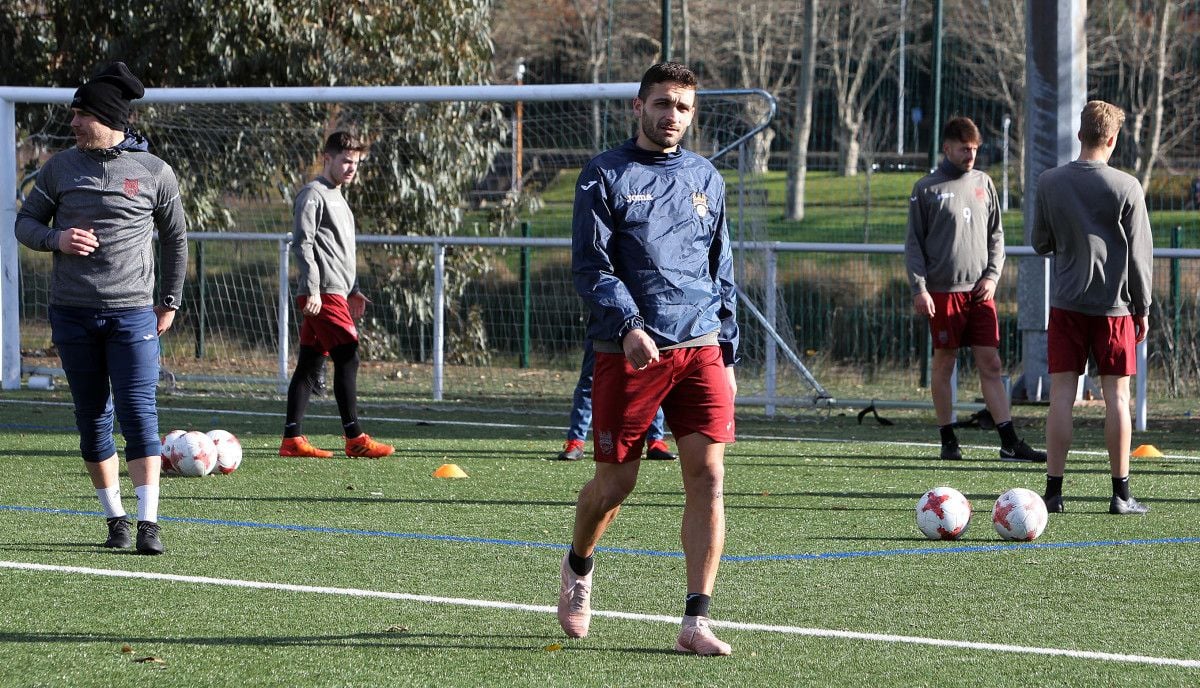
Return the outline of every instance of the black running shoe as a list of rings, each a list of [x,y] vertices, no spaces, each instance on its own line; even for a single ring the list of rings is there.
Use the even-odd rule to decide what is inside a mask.
[[[950,444],[943,443],[940,450],[940,460],[962,460],[963,458],[960,447],[956,441]]]
[[[108,538],[102,545],[104,547],[121,549],[130,547],[132,543],[131,537],[132,521],[126,516],[107,518]]]
[[[151,555],[156,555],[164,553],[165,549],[159,538],[159,527],[156,522],[142,521],[137,524],[137,536],[136,551],[138,554]]]
[[[999,455],[1001,460],[1017,462],[1024,462],[1045,463],[1047,459],[1046,453],[1041,451],[1035,450],[1028,446],[1024,440],[1020,440],[1011,448],[1000,447]]]
[[[1149,507],[1140,503],[1131,495],[1128,500],[1122,499],[1115,495],[1110,500],[1109,514],[1118,515],[1138,515],[1148,513]]]
[[[1064,509],[1063,496],[1061,494],[1051,497],[1042,496],[1048,513],[1063,513]]]

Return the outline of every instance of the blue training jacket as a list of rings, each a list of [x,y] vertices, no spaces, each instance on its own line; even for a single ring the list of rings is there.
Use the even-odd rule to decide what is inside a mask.
[[[573,272],[575,288],[590,308],[588,339],[620,343],[629,330],[641,327],[662,348],[716,333],[726,365],[734,364],[739,337],[735,316],[736,296],[730,243],[727,225],[724,181],[712,164],[697,154],[678,148],[673,154],[642,150],[633,139],[597,156],[584,167],[577,181],[573,220]]]

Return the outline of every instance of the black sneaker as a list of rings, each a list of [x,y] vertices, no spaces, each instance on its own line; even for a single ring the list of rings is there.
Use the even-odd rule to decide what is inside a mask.
[[[943,443],[940,450],[940,460],[962,460],[963,457],[959,446],[957,442],[947,444]]]
[[[1005,461],[1045,463],[1047,459],[1046,452],[1035,450],[1028,446],[1024,440],[1019,440],[1012,448],[1001,447],[999,453],[1000,459]]]
[[[159,538],[159,527],[156,522],[142,521],[137,524],[137,539],[136,550],[137,554],[154,555],[162,554],[165,549]]]
[[[132,543],[131,536],[132,521],[126,516],[107,518],[108,538],[102,545],[103,547],[121,549],[130,547]]]
[[[1048,513],[1062,513],[1065,511],[1064,507],[1063,498],[1061,494],[1050,497],[1042,496]]]
[[[1128,500],[1122,499],[1115,495],[1110,499],[1109,513],[1116,515],[1138,515],[1148,513],[1149,507],[1140,503],[1131,495]]]

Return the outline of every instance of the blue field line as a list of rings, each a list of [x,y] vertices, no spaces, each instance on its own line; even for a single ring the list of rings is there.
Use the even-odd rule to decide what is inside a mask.
[[[803,561],[942,554],[961,554],[1046,549],[1158,545],[1200,544],[1200,537],[1138,539],[1048,543],[1008,543],[988,545],[970,545],[795,554],[723,555],[722,561],[728,563],[748,563],[766,561]],[[394,538],[403,539],[565,550],[568,544],[449,535],[441,535],[284,524],[183,517],[160,517],[161,521],[204,525],[227,526],[331,534]],[[5,511],[82,516],[103,516],[102,512],[13,505],[0,505],[0,511]],[[685,555],[681,552],[612,547],[597,547],[598,552],[681,559]]]

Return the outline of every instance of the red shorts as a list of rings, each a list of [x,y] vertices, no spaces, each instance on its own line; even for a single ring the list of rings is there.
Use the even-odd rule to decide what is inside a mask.
[[[300,345],[319,349],[326,354],[339,345],[358,342],[358,332],[349,312],[348,303],[344,297],[334,294],[321,294],[322,310],[315,316],[304,315],[300,326],[299,339]],[[296,300],[301,313],[308,299],[308,296],[299,296]]]
[[[623,354],[597,352],[592,387],[594,459],[599,462],[620,463],[641,458],[646,430],[661,406],[672,433],[677,439],[698,432],[718,443],[734,442],[734,402],[719,345],[661,351],[661,360],[635,372]]]
[[[1135,336],[1132,316],[1098,316],[1052,307],[1050,311],[1047,339],[1047,360],[1049,373],[1070,372],[1084,374],[1090,353],[1095,357],[1099,375],[1129,376],[1136,373]]]
[[[935,306],[935,314],[930,323],[933,345],[934,349],[957,349],[964,346],[1000,347],[998,318],[994,300],[974,301],[970,292],[929,292]]]

